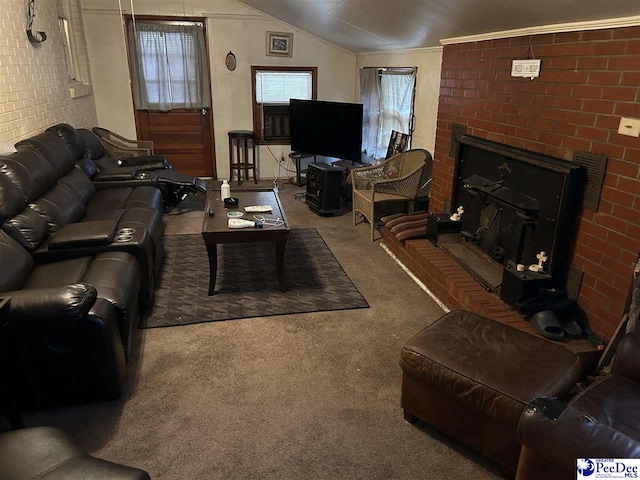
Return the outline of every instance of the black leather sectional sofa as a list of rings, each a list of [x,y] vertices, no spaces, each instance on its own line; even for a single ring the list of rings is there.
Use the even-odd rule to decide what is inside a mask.
[[[141,312],[151,304],[163,257],[163,225],[162,216],[167,188],[160,189],[153,169],[170,171],[161,158],[150,158],[147,165],[141,159],[138,166],[104,168],[110,160],[97,143],[88,148],[83,136],[92,141],[91,132],[82,133],[67,125],[57,125],[16,145],[17,153],[0,157],[0,357],[0,380],[3,387],[0,404],[5,409],[21,410],[49,405],[115,398],[119,396]],[[199,184],[200,180],[191,178],[191,185]],[[104,165],[99,170],[96,160]]]

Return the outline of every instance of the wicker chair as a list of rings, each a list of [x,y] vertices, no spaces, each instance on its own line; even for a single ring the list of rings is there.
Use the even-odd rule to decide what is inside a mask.
[[[414,149],[393,156],[378,165],[353,169],[351,171],[351,180],[353,191],[353,224],[357,225],[357,213],[361,214],[369,221],[371,228],[371,240],[375,240],[375,224],[374,219],[375,205],[384,202],[410,202],[415,199],[425,170],[431,171],[432,165],[431,155],[424,149]],[[428,185],[429,178],[425,181]]]
[[[95,135],[99,137],[105,149],[111,157],[120,163],[126,163],[126,160],[134,157],[149,156],[154,155],[153,141],[141,140],[132,140],[119,135],[107,129],[95,126],[92,130]]]

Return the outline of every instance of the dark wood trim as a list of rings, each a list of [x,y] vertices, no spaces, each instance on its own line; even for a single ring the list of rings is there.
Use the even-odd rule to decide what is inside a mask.
[[[291,142],[284,142],[281,140],[269,141],[265,141],[262,137],[260,110],[256,101],[256,73],[259,71],[279,71],[288,72],[303,71],[312,73],[312,99],[317,100],[317,72],[318,68],[309,66],[272,66],[251,66],[251,81],[252,99],[253,121],[253,128],[258,139],[257,144],[282,145],[289,145]]]
[[[211,106],[208,112],[212,155],[211,158],[211,165],[205,167],[207,174],[217,180],[217,169],[216,152],[215,133],[213,117],[213,98],[210,59],[210,53],[207,29],[207,17],[183,16],[147,15],[135,15],[135,20],[145,22],[193,22],[202,23],[205,45],[207,72],[209,83],[211,102]],[[141,138],[143,134],[140,126],[141,124],[138,112],[135,105],[129,44],[128,27],[129,23],[134,22],[134,16],[130,14],[123,14],[124,26],[125,48],[129,73],[131,99],[134,112],[134,118],[137,138]],[[181,109],[177,109],[178,112],[187,110]]]
[[[210,62],[211,56],[209,46],[207,27],[207,21],[206,17],[202,17],[204,41],[205,45],[207,72],[209,83],[211,105],[208,112],[212,155],[211,157],[210,174],[212,178],[217,179],[217,162],[216,151],[215,134],[213,112],[214,111],[213,104],[213,94]]]
[[[178,16],[151,15],[137,15],[125,14],[123,15],[127,22],[133,21],[134,17],[136,21],[175,22],[185,21],[183,22],[200,22],[206,25],[206,17]]]

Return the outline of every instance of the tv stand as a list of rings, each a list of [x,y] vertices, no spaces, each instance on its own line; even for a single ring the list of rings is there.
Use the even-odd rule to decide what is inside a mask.
[[[296,152],[290,152],[289,157],[294,161],[296,169],[296,174],[295,178],[291,180],[291,183],[297,186],[304,186],[307,182],[306,178],[302,178],[301,174],[307,171],[301,168],[301,163],[303,159],[311,158],[313,157],[315,163],[316,156],[315,154],[311,154]]]

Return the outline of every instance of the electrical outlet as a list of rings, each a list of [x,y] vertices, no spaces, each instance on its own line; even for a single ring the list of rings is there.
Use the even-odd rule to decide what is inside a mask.
[[[624,135],[635,137],[640,137],[640,119],[632,118],[622,117],[619,124],[618,133]]]

